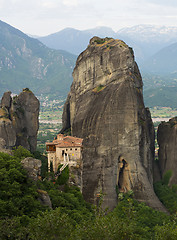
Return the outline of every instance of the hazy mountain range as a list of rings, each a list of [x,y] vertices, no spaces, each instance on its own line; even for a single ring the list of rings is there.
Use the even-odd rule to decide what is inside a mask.
[[[48,36],[36,39],[30,37],[20,31],[1,21],[0,22],[0,95],[5,91],[10,90],[16,93],[20,92],[22,88],[29,87],[35,94],[40,95],[41,93],[52,94],[59,96],[66,96],[72,81],[72,72],[75,65],[76,56],[86,48],[91,38],[96,35],[102,37],[108,36],[124,40],[129,46],[133,47],[136,59],[143,77],[145,98],[146,106],[152,106],[159,105],[163,106],[171,102],[174,108],[176,106],[173,99],[177,99],[177,94],[174,90],[177,86],[177,28],[173,27],[158,27],[147,25],[141,25],[130,28],[125,28],[115,33],[111,28],[105,27],[99,27],[92,29],[82,31],[70,28],[65,29],[57,33],[52,34]]]
[[[4,91],[10,90],[17,93],[26,87],[30,88],[35,94],[48,93],[52,92],[61,95],[66,95],[69,89],[69,87],[72,81],[72,70],[75,64],[76,57],[69,53],[62,50],[56,50],[50,49],[43,44],[39,40],[32,38],[28,37],[27,35],[5,23],[0,20],[0,92],[1,96]]]
[[[177,27],[163,27],[165,26],[160,27],[149,25],[139,25],[129,28],[124,28],[115,33],[111,28],[105,27],[99,27],[92,29],[87,30],[83,30],[83,31],[71,28],[67,28],[63,30],[53,34],[43,37],[39,37],[38,39],[47,46],[51,48],[58,49],[62,49],[70,52],[77,55],[83,51],[87,47],[90,38],[94,36],[105,37],[109,37],[118,38],[124,41],[130,46],[134,49],[135,55],[137,62],[142,66],[143,62],[163,48],[168,46],[173,43],[177,42]]]

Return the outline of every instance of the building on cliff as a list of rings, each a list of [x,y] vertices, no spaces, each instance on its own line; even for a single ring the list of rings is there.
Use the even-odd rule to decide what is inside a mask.
[[[57,172],[58,167],[60,164],[72,166],[77,166],[77,164],[79,164],[81,160],[81,155],[82,143],[83,139],[75,137],[69,136],[65,136],[62,134],[58,134],[56,139],[53,140],[53,142],[47,142],[46,145],[46,149],[48,157],[48,167],[50,171],[50,166],[52,162],[53,166],[53,171],[56,172]]]

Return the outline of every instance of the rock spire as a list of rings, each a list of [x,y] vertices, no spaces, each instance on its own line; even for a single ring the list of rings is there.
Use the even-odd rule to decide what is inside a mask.
[[[86,50],[79,55],[73,73],[73,81],[70,92],[64,107],[63,118],[63,132],[70,127],[73,135],[84,139],[82,156],[83,160],[82,181],[82,191],[85,198],[89,202],[97,204],[99,202],[100,194],[103,194],[103,206],[112,209],[117,205],[118,193],[133,190],[136,199],[146,202],[148,205],[157,209],[164,210],[162,205],[156,196],[153,190],[153,176],[152,172],[154,156],[154,129],[149,110],[144,105],[142,90],[143,85],[141,76],[137,65],[134,59],[133,50],[121,40],[109,38],[102,39],[97,37],[93,37],[90,42]]]

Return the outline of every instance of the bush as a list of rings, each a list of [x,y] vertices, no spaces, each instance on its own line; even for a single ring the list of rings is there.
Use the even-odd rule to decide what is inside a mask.
[[[69,168],[67,165],[65,168],[58,177],[56,183],[60,185],[63,185],[67,183],[69,179]],[[62,166],[61,164],[58,168],[58,172],[59,170]]]
[[[172,176],[172,170],[168,170],[164,175],[162,180],[162,184],[167,185],[169,184],[170,179]]]
[[[23,159],[27,157],[33,157],[33,154],[29,151],[23,147],[21,146],[17,146],[19,147],[15,147],[13,150],[13,154],[15,158]]]

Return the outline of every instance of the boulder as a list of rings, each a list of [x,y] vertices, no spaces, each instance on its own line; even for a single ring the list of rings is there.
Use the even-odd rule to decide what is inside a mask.
[[[52,209],[52,204],[49,196],[47,192],[43,190],[39,189],[37,190],[39,194],[39,196],[38,200],[40,201],[42,205],[47,206]]]
[[[32,158],[33,157],[28,157],[26,158],[21,161],[23,168],[27,171],[28,175],[28,177],[35,181],[39,180],[38,179],[38,175],[39,177],[41,173],[41,160]]]
[[[0,138],[0,152],[6,153],[10,155],[12,155],[12,151],[9,149],[7,149],[6,145],[6,141],[2,138]]]

